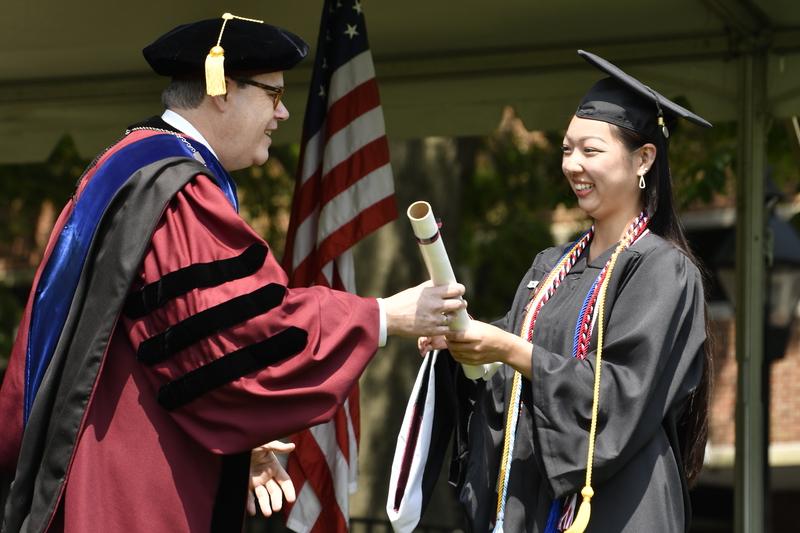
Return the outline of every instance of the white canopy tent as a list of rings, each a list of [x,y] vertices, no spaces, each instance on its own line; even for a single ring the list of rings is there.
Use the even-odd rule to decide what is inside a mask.
[[[577,47],[597,52],[670,96],[682,95],[710,122],[739,120],[741,145],[738,193],[738,268],[737,350],[740,372],[737,412],[737,531],[761,531],[763,510],[763,437],[759,429],[763,336],[763,180],[765,131],[769,119],[792,117],[800,108],[800,4],[795,0],[674,0],[667,2],[616,0],[600,4],[577,0],[544,1],[514,0],[443,2],[434,0],[364,1],[389,138],[398,139],[437,135],[473,135],[491,132],[504,106],[511,103],[530,128],[561,128],[588,84],[600,76],[575,55]],[[139,50],[169,28],[186,21],[219,16],[224,11],[261,18],[294,31],[315,45],[322,0],[156,2],[149,0],[119,4],[87,0],[79,4],[36,0],[5,4],[0,22],[0,163],[42,161],[60,137],[69,133],[87,158],[117,137],[125,125],[158,112],[159,93],[165,82],[150,72]],[[298,140],[312,61],[288,74],[288,103],[296,118],[281,127],[278,140]],[[341,0],[344,9],[353,9],[355,0]]]
[[[600,5],[578,0],[540,2],[517,0],[443,2],[412,0],[401,3],[363,0],[368,17],[369,32],[390,137],[394,139],[428,136],[485,134],[495,127],[503,105],[512,104],[530,128],[561,128],[584,90],[599,75],[574,53],[578,47],[599,53],[650,82],[667,95],[683,95],[712,122],[737,119],[740,82],[737,73],[741,52],[753,45],[751,34],[771,45],[767,61],[768,110],[772,116],[790,116],[800,103],[800,7],[795,0],[768,0],[759,3],[772,24],[751,14],[748,2],[732,0],[675,0],[668,2],[617,0]],[[48,155],[57,138],[69,132],[83,154],[89,156],[119,135],[121,126],[155,113],[165,80],[150,72],[141,54],[142,47],[173,26],[189,20],[219,16],[222,10],[258,17],[293,30],[315,45],[322,0],[229,1],[155,2],[149,0],[115,5],[89,0],[77,4],[36,0],[6,5],[0,25],[0,162],[40,161]],[[303,113],[311,60],[288,75],[288,102],[297,119]],[[278,139],[298,140],[302,120],[291,120],[282,127]]]

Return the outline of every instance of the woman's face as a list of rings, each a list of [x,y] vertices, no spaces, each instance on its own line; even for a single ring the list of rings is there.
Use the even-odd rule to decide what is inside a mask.
[[[598,221],[620,217],[629,218],[639,213],[642,208],[641,191],[638,186],[638,173],[646,170],[648,162],[637,150],[631,153],[614,133],[608,123],[596,120],[583,119],[576,116],[571,120],[563,141],[562,170],[578,199],[578,204],[589,216]]]

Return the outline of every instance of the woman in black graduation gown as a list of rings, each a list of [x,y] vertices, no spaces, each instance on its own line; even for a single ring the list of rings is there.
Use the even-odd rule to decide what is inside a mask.
[[[545,532],[563,531],[575,521],[574,531],[582,531],[575,516],[583,500],[592,500],[587,532],[687,532],[691,516],[687,486],[701,466],[706,434],[708,382],[705,305],[701,276],[678,223],[673,206],[667,154],[668,125],[679,116],[704,127],[711,124],[655,92],[596,55],[578,51],[586,60],[610,76],[593,85],[571,120],[564,138],[562,169],[584,211],[593,219],[593,227],[576,242],[539,252],[521,282],[507,316],[493,325],[473,321],[467,332],[450,334],[447,339],[420,339],[420,350],[446,347],[459,363],[479,364],[497,361],[505,363],[488,381],[468,381],[449,357],[439,357],[439,364],[449,364],[453,373],[438,373],[437,402],[444,387],[457,399],[454,426],[456,438],[451,475],[472,531]],[[593,407],[597,406],[596,431],[591,431]],[[598,366],[601,370],[597,394],[594,390]],[[602,341],[601,361],[598,365],[598,343]]]

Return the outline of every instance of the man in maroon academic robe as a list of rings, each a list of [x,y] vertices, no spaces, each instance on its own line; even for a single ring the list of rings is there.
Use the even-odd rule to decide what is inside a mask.
[[[266,243],[238,216],[235,186],[226,172],[266,162],[273,131],[290,115],[281,100],[284,72],[306,56],[308,46],[298,36],[266,24],[233,18],[202,21],[173,29],[143,51],[154,71],[174,79],[163,95],[166,113],[135,126],[90,165],[57,222],[37,273],[0,394],[0,473],[13,481],[4,511],[2,531],[235,531],[241,528],[251,454],[260,465],[271,449],[259,445],[329,419],[388,335],[439,335],[446,330],[446,314],[461,308],[463,287],[416,287],[379,301],[319,287],[287,289],[287,278]],[[208,50],[219,40],[225,52],[223,93],[210,96],[201,75]],[[283,472],[270,461],[258,483],[274,492]]]

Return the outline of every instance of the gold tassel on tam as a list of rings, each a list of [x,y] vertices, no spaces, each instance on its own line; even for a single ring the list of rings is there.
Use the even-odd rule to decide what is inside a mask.
[[[220,46],[214,46],[210,51],[206,58],[205,63],[206,89],[207,94],[211,96],[223,95],[227,92],[226,87],[224,69],[224,49]]]
[[[263,21],[259,20],[241,17],[225,12],[222,16],[223,21],[216,45],[212,47],[207,56],[205,62],[206,92],[211,96],[225,95],[227,93],[224,68],[224,50],[221,44],[222,35],[229,20],[234,19],[263,24]]]

